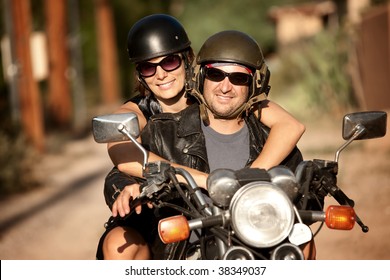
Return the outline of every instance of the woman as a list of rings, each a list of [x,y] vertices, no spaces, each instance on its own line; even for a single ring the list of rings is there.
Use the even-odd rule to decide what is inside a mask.
[[[153,15],[144,18],[137,22],[130,31],[128,38],[128,50],[131,62],[136,63],[137,89],[140,94],[123,105],[115,113],[133,112],[137,114],[141,130],[143,129],[151,115],[162,112],[179,112],[194,101],[187,97],[188,90],[191,90],[189,84],[191,77],[191,66],[194,56],[186,32],[177,20],[170,16],[164,15]],[[271,129],[268,139],[261,154],[251,166],[267,169],[280,163],[293,149],[304,131],[304,126],[275,103],[268,101],[262,103],[260,121]],[[151,255],[148,244],[155,242],[149,230],[143,230],[149,226],[141,223],[153,217],[149,217],[131,223],[138,228],[122,227],[117,227],[108,232],[103,244],[104,258],[135,259],[149,259]],[[143,156],[132,142],[108,143],[108,149],[110,157],[119,170],[133,176],[142,177],[142,168]],[[130,212],[129,199],[139,194],[139,188],[136,183],[122,188],[118,191],[119,195],[112,205],[113,216],[123,216]],[[194,176],[195,180],[201,187],[205,187],[207,174],[182,166]],[[163,159],[151,153],[149,153],[149,162]],[[142,207],[138,207],[135,212],[140,213]],[[154,255],[159,254],[153,251]]]

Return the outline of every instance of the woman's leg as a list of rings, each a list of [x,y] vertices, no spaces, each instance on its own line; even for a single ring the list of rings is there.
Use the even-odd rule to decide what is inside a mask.
[[[133,229],[128,227],[116,227],[110,231],[107,235],[104,240],[103,247],[103,251],[104,259],[131,260],[145,260],[150,259],[150,251],[148,246],[144,239],[140,234],[140,233]]]

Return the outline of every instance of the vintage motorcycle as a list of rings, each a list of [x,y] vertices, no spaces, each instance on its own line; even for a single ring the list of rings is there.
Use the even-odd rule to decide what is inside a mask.
[[[137,115],[130,113],[98,116],[91,120],[95,142],[102,143],[132,140],[144,155],[143,170],[144,182],[141,187],[142,191],[138,198],[131,202],[131,208],[138,204],[151,203],[157,208],[171,208],[180,213],[160,220],[158,226],[158,232],[163,243],[167,244],[166,259],[216,259],[229,260],[240,259],[303,260],[304,256],[299,246],[313,239],[313,234],[309,226],[314,223],[321,222],[320,230],[323,224],[332,229],[351,230],[356,222],[361,227],[363,232],[368,232],[368,228],[354,211],[354,202],[337,185],[338,163],[340,152],[353,141],[382,137],[386,134],[387,113],[379,111],[368,111],[345,115],[343,121],[343,137],[346,141],[336,152],[334,160],[313,159],[301,162],[294,173],[284,166],[277,166],[268,170],[246,168],[236,171],[225,169],[219,169],[212,172],[207,179],[207,192],[201,190],[187,171],[180,168],[175,168],[165,161],[148,162],[148,153],[136,139],[140,135]],[[324,198],[331,195],[339,204],[330,206],[324,211]],[[118,219],[126,219],[119,217],[110,217],[107,227]],[[179,183],[178,176],[182,176],[187,183]],[[182,203],[171,203],[179,198]]]

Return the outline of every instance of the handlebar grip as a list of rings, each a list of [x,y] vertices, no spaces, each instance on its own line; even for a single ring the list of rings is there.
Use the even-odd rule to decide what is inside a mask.
[[[216,216],[210,216],[202,219],[202,223],[204,227],[209,227],[218,225],[222,225],[223,223],[223,219],[222,215],[218,215]]]
[[[305,210],[298,210],[300,218],[301,218],[303,223],[308,224],[309,224],[320,221],[325,221],[325,212],[321,211]]]

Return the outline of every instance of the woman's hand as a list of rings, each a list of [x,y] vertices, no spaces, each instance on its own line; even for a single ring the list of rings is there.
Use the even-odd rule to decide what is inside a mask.
[[[135,199],[135,198],[139,196],[140,192],[140,185],[138,184],[133,184],[125,187],[118,196],[115,201],[112,207],[112,216],[115,217],[119,214],[122,217],[130,213],[130,201]],[[142,206],[138,204],[135,208],[136,213],[139,214],[141,213]]]

